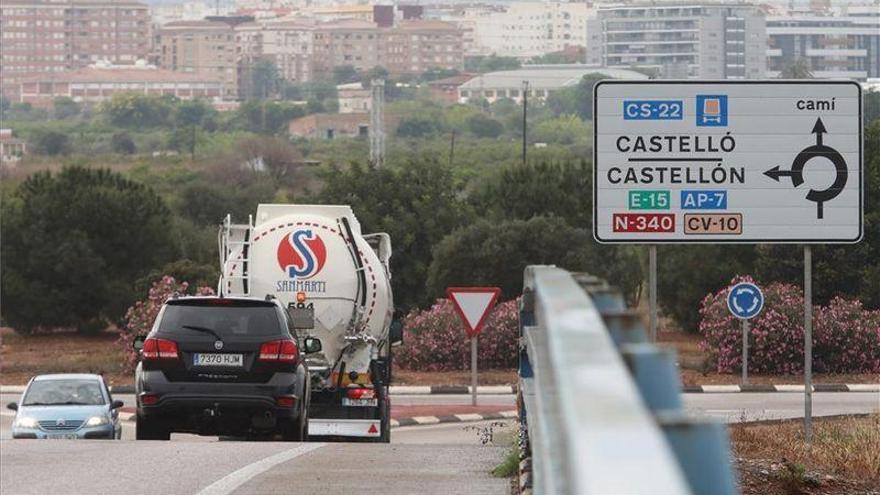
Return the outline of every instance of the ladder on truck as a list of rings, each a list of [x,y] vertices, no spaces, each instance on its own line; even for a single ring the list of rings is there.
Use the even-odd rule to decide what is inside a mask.
[[[245,296],[249,295],[249,276],[251,240],[253,228],[253,216],[249,215],[247,224],[234,224],[230,213],[224,219],[220,227],[218,235],[218,249],[220,257],[221,272],[216,293],[220,295],[236,295]]]

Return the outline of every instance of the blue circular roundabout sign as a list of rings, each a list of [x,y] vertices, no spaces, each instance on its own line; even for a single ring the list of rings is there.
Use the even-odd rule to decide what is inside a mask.
[[[764,303],[764,297],[762,292],[757,285],[750,283],[739,283],[730,288],[728,295],[727,302],[728,308],[732,315],[740,319],[750,319],[758,315],[762,310]]]

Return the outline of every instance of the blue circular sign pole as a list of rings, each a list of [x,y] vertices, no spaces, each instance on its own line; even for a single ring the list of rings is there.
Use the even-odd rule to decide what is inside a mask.
[[[750,327],[749,323],[749,319],[758,315],[763,307],[764,299],[763,294],[760,289],[756,285],[749,283],[739,283],[732,287],[729,292],[727,301],[729,311],[733,315],[741,320],[742,334],[742,384],[748,384],[748,339]]]

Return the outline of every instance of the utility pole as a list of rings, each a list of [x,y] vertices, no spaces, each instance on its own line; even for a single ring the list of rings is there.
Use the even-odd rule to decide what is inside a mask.
[[[370,151],[370,160],[372,164],[378,168],[384,165],[385,155],[384,111],[384,87],[385,83],[384,79],[375,78],[371,80],[371,102],[369,131]]]
[[[454,161],[455,143],[455,132],[454,128],[451,132],[451,141],[450,146],[449,163],[450,167],[452,166]]]
[[[527,105],[529,86],[529,81],[522,81],[522,98],[523,104],[522,125],[523,129],[522,136],[522,163],[524,167],[527,163]]]

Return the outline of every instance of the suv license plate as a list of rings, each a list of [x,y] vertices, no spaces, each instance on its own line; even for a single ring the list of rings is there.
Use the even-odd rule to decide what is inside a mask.
[[[195,353],[193,356],[193,366],[215,366],[238,367],[243,367],[243,354],[237,354],[205,353]]]
[[[342,406],[365,407],[376,407],[378,403],[377,404],[377,399],[352,399],[343,397],[342,400]]]
[[[74,433],[68,433],[64,434],[48,434],[46,439],[57,440],[65,440],[78,439],[78,435]]]

